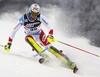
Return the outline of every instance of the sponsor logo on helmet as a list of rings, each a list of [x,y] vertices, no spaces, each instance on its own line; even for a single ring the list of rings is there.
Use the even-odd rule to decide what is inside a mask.
[[[37,5],[33,5],[36,7],[33,7],[33,11],[34,10],[38,11],[39,9]]]

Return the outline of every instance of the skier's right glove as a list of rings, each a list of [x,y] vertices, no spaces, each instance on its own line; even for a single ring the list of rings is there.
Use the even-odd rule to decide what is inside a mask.
[[[4,47],[4,50],[8,52],[9,52],[12,44],[12,42],[8,42]]]

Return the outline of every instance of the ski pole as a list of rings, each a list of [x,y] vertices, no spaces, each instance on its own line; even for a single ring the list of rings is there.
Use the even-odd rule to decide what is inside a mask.
[[[93,53],[87,51],[79,48],[66,43],[56,40],[54,41],[64,44],[68,46],[79,50],[84,52],[88,53],[97,57],[100,57],[100,56]]]
[[[47,46],[44,50],[39,53],[33,56],[35,57],[46,51],[48,48]],[[1,47],[5,47],[2,45],[0,45]]]
[[[2,45],[0,45],[1,47],[5,47]]]
[[[44,50],[33,56],[35,57],[39,55],[48,49],[48,48],[47,46]]]

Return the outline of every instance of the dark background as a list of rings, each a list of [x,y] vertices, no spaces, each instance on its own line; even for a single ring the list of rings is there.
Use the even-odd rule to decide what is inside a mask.
[[[57,10],[59,14],[60,11],[60,13],[58,17],[59,20],[55,20],[59,23],[58,26],[58,27],[62,29],[61,31],[64,33],[66,34],[64,35],[69,35],[70,38],[77,37],[84,37],[90,40],[90,44],[100,47],[100,0],[0,0],[0,16],[2,15],[3,17],[3,13],[12,13],[13,15],[13,12],[17,12],[18,11],[23,14],[27,10],[28,10],[29,6],[33,3],[36,3],[40,5],[41,7],[41,11],[43,7],[44,8],[49,9],[53,9],[55,8],[56,10],[56,12],[54,11],[52,12],[58,13],[57,12]],[[59,8],[58,11],[56,8]],[[56,19],[56,15],[54,15],[55,17]],[[24,8],[28,8],[26,9]]]

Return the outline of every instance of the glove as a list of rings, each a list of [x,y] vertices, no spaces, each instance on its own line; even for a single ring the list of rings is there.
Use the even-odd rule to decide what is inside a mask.
[[[51,34],[50,33],[47,37],[49,43],[50,41],[50,43],[55,41],[55,39],[53,35]]]
[[[54,36],[51,34],[50,33],[47,37],[47,38],[54,39]]]
[[[8,42],[7,45],[4,46],[4,50],[8,52],[9,52],[12,44],[12,42]]]

